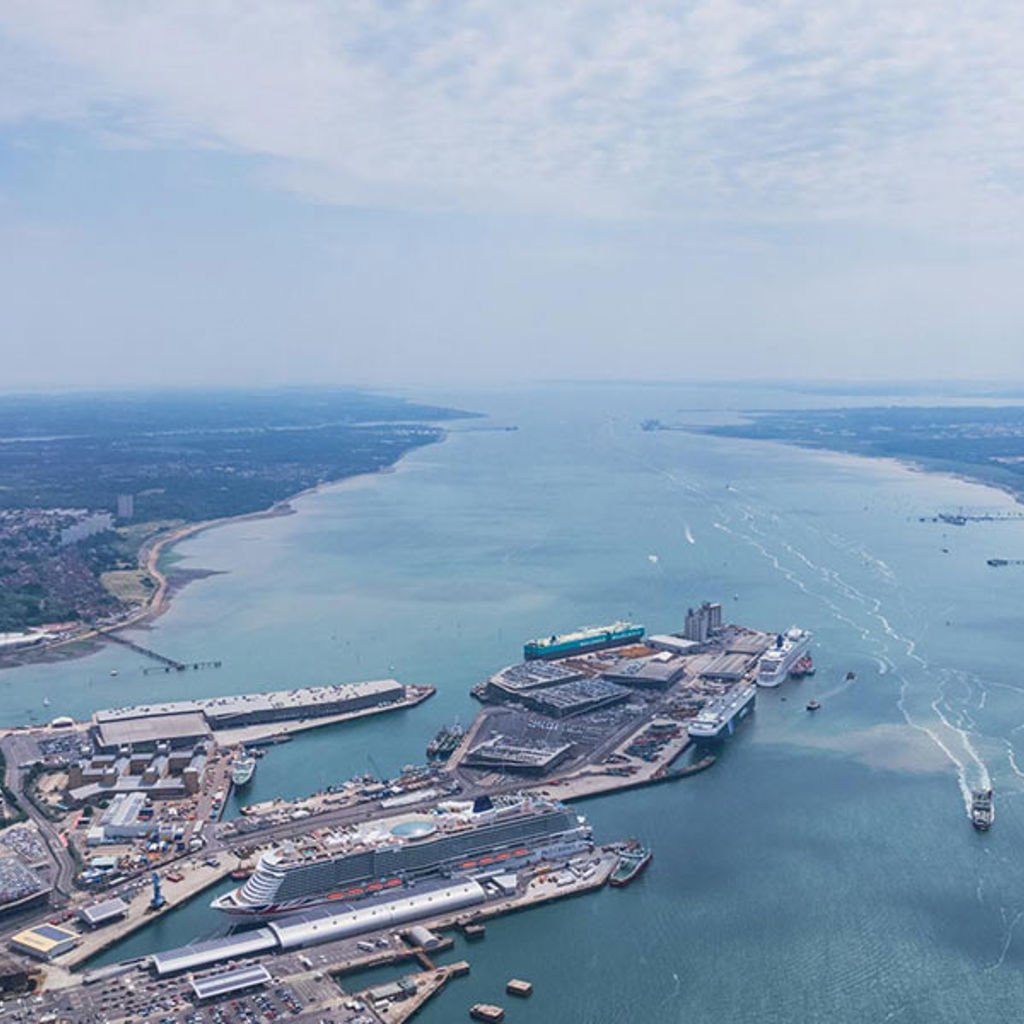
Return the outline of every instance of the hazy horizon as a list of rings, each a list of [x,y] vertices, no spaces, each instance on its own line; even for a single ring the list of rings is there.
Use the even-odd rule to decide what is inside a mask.
[[[12,0],[0,12],[0,389],[305,384],[376,387],[558,379],[1024,379],[1022,131],[1017,113],[1024,11],[986,2],[972,7],[916,0],[908,5],[707,0],[627,8],[605,3],[494,5],[183,3],[172,5]]]
[[[390,381],[370,382],[220,383],[190,382],[161,384],[127,382],[97,386],[69,384],[47,384],[6,387],[0,385],[0,399],[72,396],[87,398],[213,394],[238,395],[285,395],[296,392],[325,393],[363,392],[425,398],[432,394],[485,394],[491,391],[554,388],[618,388],[682,389],[699,387],[799,394],[822,397],[892,397],[1002,401],[1013,403],[1024,400],[1024,380],[1002,380],[961,378],[942,380],[844,378],[793,379],[753,378],[669,378],[658,380],[625,377],[603,378],[500,379],[486,378],[457,381]]]

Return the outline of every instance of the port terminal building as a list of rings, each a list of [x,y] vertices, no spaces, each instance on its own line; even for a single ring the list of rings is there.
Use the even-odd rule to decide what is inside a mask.
[[[248,726],[346,714],[403,700],[407,689],[393,678],[373,681],[126,707],[96,712],[93,717],[92,730],[96,746],[102,751],[117,752],[124,748],[142,751],[166,744],[173,748],[192,747],[218,731]]]
[[[235,935],[196,943],[180,948],[154,954],[151,959],[152,970],[159,977],[165,977],[227,961],[267,953],[293,950],[401,925],[483,904],[487,898],[486,889],[476,880],[466,879],[420,889],[410,895],[358,905],[344,904],[337,910],[326,908],[284,918],[260,928]]]

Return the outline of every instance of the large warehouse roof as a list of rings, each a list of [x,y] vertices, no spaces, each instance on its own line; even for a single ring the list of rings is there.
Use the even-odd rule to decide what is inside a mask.
[[[404,693],[404,686],[394,679],[382,679],[363,682],[301,688],[286,690],[140,705],[97,711],[93,719],[102,726],[115,722],[162,719],[187,714],[200,714],[211,720],[234,715],[275,709],[295,709],[297,716],[306,709],[340,700],[369,696],[397,698]]]
[[[269,983],[272,979],[266,968],[261,965],[253,965],[199,979],[191,979],[191,985],[198,1000],[202,1000],[216,997]]]
[[[121,917],[127,913],[129,906],[123,899],[114,898],[84,907],[79,913],[80,919],[89,925],[95,927]]]
[[[10,940],[11,946],[17,950],[42,959],[50,959],[70,950],[80,939],[78,933],[68,929],[47,923],[16,933]]]
[[[466,881],[454,885],[418,892],[414,895],[338,913],[323,911],[286,919],[272,923],[269,928],[277,937],[281,948],[286,950],[319,943],[395,926],[412,921],[446,913],[483,902],[486,898],[483,888],[476,881]]]
[[[277,938],[268,928],[261,928],[238,936],[205,941],[152,955],[152,964],[157,974],[161,976],[198,968],[234,958],[272,950],[276,948]]]
[[[209,735],[209,727],[202,713],[194,710],[175,714],[167,714],[154,717],[144,717],[101,719],[97,715],[101,745],[106,748],[147,744],[164,741],[197,739]]]

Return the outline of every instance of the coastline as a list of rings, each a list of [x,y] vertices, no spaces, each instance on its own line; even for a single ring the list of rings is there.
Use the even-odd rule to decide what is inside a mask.
[[[142,544],[137,554],[138,564],[156,583],[156,589],[146,603],[127,612],[123,619],[102,629],[91,629],[49,644],[26,648],[0,659],[0,672],[33,664],[43,664],[82,658],[92,655],[102,648],[104,634],[146,626],[168,610],[175,595],[183,587],[176,587],[172,573],[165,573],[159,566],[160,558],[177,544],[208,530],[237,523],[270,519],[299,514],[293,503],[305,497],[321,493],[327,489],[395,473],[406,457],[418,447],[405,452],[392,464],[377,469],[328,480],[285,497],[262,510],[184,524],[154,535]],[[442,429],[442,436],[436,443],[444,443],[450,432]]]
[[[1024,481],[1020,485],[988,476],[974,468],[975,464],[953,461],[923,459],[909,455],[879,454],[796,439],[757,436],[750,434],[721,434],[711,430],[691,430],[690,432],[725,440],[740,440],[759,445],[775,445],[833,458],[860,460],[876,464],[883,464],[906,471],[934,476],[943,476],[956,481],[993,490],[1007,496],[1019,505],[1024,505]]]
[[[913,472],[944,475],[962,482],[993,489],[1006,495],[1019,505],[1024,505],[1024,479],[991,463],[977,462],[921,456],[907,453],[878,453],[867,451],[860,445],[843,445],[797,436],[765,436],[754,431],[742,432],[743,427],[756,427],[761,415],[772,415],[740,411],[738,423],[725,426],[688,425],[677,428],[692,433],[719,438],[780,445],[803,450],[892,464]]]

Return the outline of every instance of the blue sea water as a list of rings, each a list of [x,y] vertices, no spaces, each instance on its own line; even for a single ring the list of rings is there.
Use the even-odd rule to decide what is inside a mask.
[[[759,694],[757,713],[730,742],[713,770],[683,782],[582,804],[600,840],[638,835],[655,850],[651,868],[636,884],[520,914],[491,924],[485,942],[464,948],[473,970],[421,1013],[426,1024],[463,1018],[472,1001],[500,1001],[508,976],[531,978],[536,995],[509,1007],[510,1022],[707,1022],[1001,1021],[1015,1016],[1024,996],[1022,734],[1020,575],[985,566],[987,556],[1024,556],[1024,525],[1012,522],[955,528],[917,521],[941,508],[1009,508],[1013,500],[989,488],[891,463],[678,431],[643,432],[646,417],[681,425],[722,421],[749,407],[786,407],[810,401],[790,394],[675,387],[554,387],[428,397],[484,412],[515,433],[455,427],[446,442],[411,454],[394,473],[345,482],[299,500],[293,516],[228,525],[188,540],[176,549],[186,567],[225,570],[187,587],[139,641],[182,660],[222,658],[223,669],[172,677],[144,676],[138,656],[114,647],[78,661],[0,672],[0,705],[7,723],[131,702],[393,675],[438,686],[438,695],[417,709],[310,734],[264,757],[246,800],[304,793],[370,768],[390,773],[417,760],[438,725],[476,712],[467,689],[495,668],[518,658],[524,638],[629,617],[658,632],[678,628],[688,604],[721,599],[730,620],[780,630],[795,622],[815,632],[816,679]],[[222,926],[201,900],[125,942],[107,960],[187,941]],[[974,834],[964,814],[967,789],[990,779],[997,792],[997,823],[989,835]],[[803,710],[812,687],[824,706],[816,716]]]

